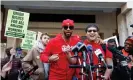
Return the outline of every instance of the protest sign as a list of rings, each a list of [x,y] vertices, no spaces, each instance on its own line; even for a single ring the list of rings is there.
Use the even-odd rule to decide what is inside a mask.
[[[116,36],[111,36],[113,37],[110,37],[106,39],[104,39],[104,41],[107,45],[108,40],[110,39],[114,39],[116,43],[117,47],[119,46],[118,41]]]
[[[43,33],[38,31],[37,37],[37,41],[39,41],[42,34]]]
[[[6,25],[5,34],[4,35],[8,37],[19,38],[24,38],[26,33],[27,33],[27,29],[29,20],[29,15],[31,14],[24,12],[12,10],[9,9],[8,12]]]
[[[35,43],[36,41],[36,32],[27,30],[27,33],[25,37],[22,41],[21,46],[22,49],[30,50]]]

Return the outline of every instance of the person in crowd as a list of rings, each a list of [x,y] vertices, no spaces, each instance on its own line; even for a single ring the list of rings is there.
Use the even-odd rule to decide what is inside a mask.
[[[107,41],[107,45],[110,47],[117,47],[117,45],[115,39],[110,39]]]
[[[36,66],[37,64],[38,68],[33,74],[32,76],[31,74],[31,78],[34,80],[48,80],[49,65],[48,63],[42,63],[40,59],[40,53],[44,51],[42,50],[45,50],[45,48],[48,42],[49,42],[49,38],[50,38],[48,34],[49,33],[45,33],[41,35],[40,40],[36,43],[37,44],[32,47],[32,48],[23,59],[22,61],[23,61],[22,65],[25,72],[29,71],[31,69],[35,66]]]
[[[119,60],[117,56],[115,55],[113,55],[113,65],[114,65],[113,69],[114,67],[111,77],[112,80],[119,80],[120,75],[119,74],[120,67],[119,66]],[[115,40],[116,39],[109,39],[107,42],[108,47],[113,47],[117,49],[119,49],[119,46],[118,48]],[[115,54],[115,53],[114,52],[114,54]]]
[[[10,47],[6,49],[5,52],[7,56],[7,57],[1,60],[1,71],[5,71],[1,73],[1,75],[5,73],[5,76],[1,77],[2,80],[18,80],[19,71],[21,68],[21,60],[20,59],[15,57],[16,51],[17,50],[12,47]]]
[[[93,65],[98,65],[99,64],[99,60],[98,55],[97,57],[95,52],[97,49],[101,49],[99,50],[103,53],[101,53],[104,57],[105,61],[107,65],[111,65],[113,67],[112,55],[112,53],[108,50],[106,46],[105,45],[105,49],[104,50],[100,43],[97,43],[97,40],[99,36],[98,34],[99,30],[98,26],[94,24],[91,24],[87,26],[85,30],[87,39],[83,42],[87,45],[89,44],[92,45],[93,52],[92,57],[92,61]],[[113,70],[113,68],[112,69],[105,68],[107,69],[105,70],[102,78],[105,80],[111,79],[110,78],[110,76]],[[94,72],[93,77],[93,79],[96,80],[96,75]],[[103,62],[102,64],[104,65]]]
[[[69,68],[70,63],[71,64],[75,64],[76,63],[76,59],[75,58],[71,58],[74,54],[72,53],[71,48],[75,45],[80,41],[80,39],[78,35],[72,35],[75,26],[74,25],[74,21],[70,19],[65,19],[67,20],[63,20],[62,25],[62,32],[61,34],[57,34],[57,36],[55,38],[51,39],[47,45],[45,50],[41,53],[40,60],[41,58],[42,62],[49,63],[50,63],[49,79],[50,80],[72,80],[73,74],[74,76],[75,69]]]
[[[121,50],[124,56],[130,59],[129,60],[129,61],[126,62],[128,63],[127,66],[120,66],[120,71],[119,69],[120,73],[119,71],[120,77],[119,75],[119,80],[133,80],[133,36],[130,36],[125,40],[124,45],[124,49]]]

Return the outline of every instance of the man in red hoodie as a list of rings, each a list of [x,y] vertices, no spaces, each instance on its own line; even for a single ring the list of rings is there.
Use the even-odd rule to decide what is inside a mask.
[[[41,62],[46,62],[50,63],[49,79],[50,80],[72,80],[72,76],[74,75],[75,69],[69,68],[70,63],[71,64],[75,64],[76,63],[76,59],[75,58],[71,58],[73,54],[74,55],[71,51],[71,48],[78,43],[80,39],[79,36],[72,36],[73,31],[74,27],[74,21],[69,19],[65,19],[67,20],[63,20],[62,25],[62,34],[58,34],[55,38],[51,39],[47,45],[45,50],[41,53],[40,58],[43,61]]]

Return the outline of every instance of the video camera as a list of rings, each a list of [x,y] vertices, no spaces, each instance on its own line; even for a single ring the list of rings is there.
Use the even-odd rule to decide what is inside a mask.
[[[33,68],[26,73],[25,73],[23,69],[20,70],[20,74],[19,77],[20,79],[18,80],[29,80],[30,76],[38,69],[38,66],[34,66]]]
[[[116,47],[108,47],[108,48],[112,53],[119,61],[121,63],[121,66],[127,66],[127,63],[131,62],[131,59],[129,57],[124,56],[121,50],[117,49]],[[123,62],[124,62],[124,63]],[[124,65],[123,65],[124,64]]]

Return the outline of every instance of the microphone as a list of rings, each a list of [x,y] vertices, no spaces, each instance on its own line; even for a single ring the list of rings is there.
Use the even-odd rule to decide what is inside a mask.
[[[103,62],[106,67],[107,68],[108,68],[106,63],[105,62],[104,58],[102,54],[102,51],[100,49],[96,49],[94,52],[99,59]]]
[[[84,43],[81,42],[79,42],[75,45],[77,45],[77,47],[79,47]]]
[[[102,53],[100,49],[97,49],[94,51],[97,57],[102,61],[104,61],[104,59]]]
[[[86,45],[82,43],[83,44],[79,46],[79,51],[82,52],[83,56],[83,66],[86,67],[86,58],[87,60],[86,56],[88,56],[86,54],[87,50]]]
[[[93,49],[92,50],[92,45],[89,44],[86,46],[87,50],[88,51],[92,51]]]
[[[93,65],[93,50],[92,45],[88,44],[87,47],[87,51],[88,51],[90,55],[89,54],[90,60],[90,64]]]
[[[75,55],[73,56],[76,57],[78,56],[79,48],[77,48],[83,44],[80,42],[79,42],[73,47],[72,48],[72,53],[73,51]]]

